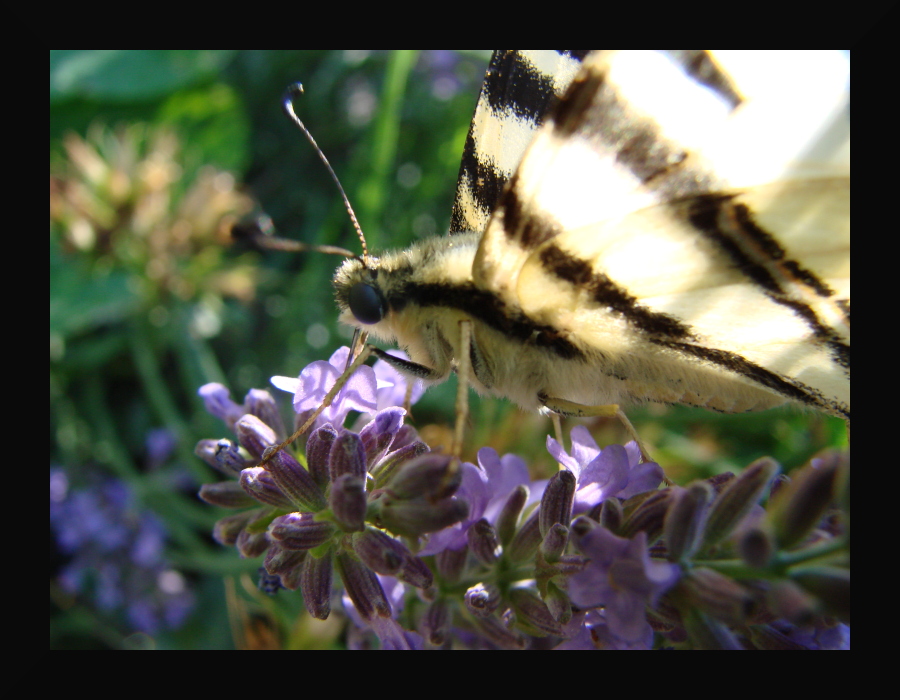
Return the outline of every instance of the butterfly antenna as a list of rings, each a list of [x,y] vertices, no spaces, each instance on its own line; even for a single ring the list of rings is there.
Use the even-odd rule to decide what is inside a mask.
[[[288,88],[283,98],[283,108],[288,117],[300,128],[319,156],[331,175],[339,190],[347,210],[362,246],[364,264],[368,265],[368,252],[365,238],[354,211],[338,178],[328,160],[309,131],[295,113],[293,104],[293,100],[304,92],[302,84],[298,82]]]
[[[271,220],[265,215],[260,215],[254,220],[240,222],[233,225],[231,231],[232,237],[260,250],[273,250],[291,252],[314,252],[338,255],[344,257],[355,258],[359,257],[356,253],[336,246],[303,243],[295,240],[275,236]]]

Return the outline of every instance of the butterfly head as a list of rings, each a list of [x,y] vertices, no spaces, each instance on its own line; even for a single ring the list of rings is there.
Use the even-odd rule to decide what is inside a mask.
[[[369,257],[366,261],[361,258],[352,258],[347,260],[338,268],[333,281],[338,305],[341,310],[341,320],[351,325],[365,329],[378,324],[383,321],[389,311],[389,307],[386,294],[379,280],[378,258]]]

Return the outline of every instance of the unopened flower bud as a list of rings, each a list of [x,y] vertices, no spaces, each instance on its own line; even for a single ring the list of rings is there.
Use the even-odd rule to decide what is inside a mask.
[[[285,549],[276,543],[270,543],[263,564],[266,570],[270,574],[279,576],[282,587],[293,591],[300,587],[303,563],[307,555],[307,551],[297,551]]]
[[[329,496],[330,505],[335,518],[345,532],[352,532],[362,530],[365,519],[367,503],[364,479],[355,476],[344,474],[336,479],[332,486]]]
[[[240,484],[234,481],[226,481],[210,484],[204,484],[201,488],[198,495],[204,501],[209,504],[227,508],[242,508],[252,506],[258,503],[244,491]]]
[[[493,527],[486,519],[482,518],[469,527],[467,533],[469,548],[478,560],[484,564],[490,566],[494,564],[501,554],[501,547],[496,532]]]
[[[479,634],[501,649],[515,650],[520,649],[524,649],[526,645],[526,639],[521,635],[514,631],[511,626],[502,622],[495,615],[482,618],[475,618],[474,625]]]
[[[325,496],[309,472],[292,456],[283,450],[274,455],[267,464],[267,468],[280,491],[290,499],[297,510],[315,512],[322,510],[326,505]]]
[[[362,428],[359,434],[363,444],[368,464],[373,464],[383,456],[391,444],[403,421],[406,411],[398,407],[391,407],[378,412],[372,421]]]
[[[469,547],[465,546],[458,550],[444,549],[435,556],[438,572],[441,578],[450,583],[454,583],[459,580],[461,574],[465,566]]]
[[[235,545],[241,555],[245,558],[256,558],[265,552],[269,545],[265,532],[254,533],[244,528],[238,535]]]
[[[674,501],[669,507],[664,520],[664,537],[667,548],[669,560],[675,562],[691,557],[700,544],[702,533],[702,526],[710,503],[713,497],[713,488],[706,483],[699,480],[685,489],[680,489],[673,493]]]
[[[695,568],[686,572],[682,578],[680,585],[692,604],[714,618],[730,624],[740,624],[746,621],[755,610],[755,601],[752,595],[742,586],[732,579],[709,568]]]
[[[624,538],[630,539],[640,532],[645,532],[648,543],[652,543],[661,536],[667,512],[672,501],[671,488],[666,490],[653,492],[634,509],[626,519],[620,529],[619,535]]]
[[[275,442],[279,442],[287,436],[277,404],[271,394],[267,390],[251,389],[247,394],[244,401],[245,412],[257,417],[274,431]]]
[[[205,439],[199,441],[195,448],[194,453],[210,466],[229,477],[237,477],[242,469],[252,465],[247,463],[240,455],[239,449],[228,440],[221,440]],[[224,452],[232,454],[220,454]]]
[[[571,532],[576,538],[581,539],[594,529],[599,526],[597,522],[590,518],[582,515],[575,519],[572,523]]]
[[[375,488],[383,488],[390,480],[401,466],[419,456],[429,452],[430,448],[422,441],[413,441],[385,454],[370,471],[375,479]]]
[[[509,598],[516,612],[520,624],[530,628],[541,637],[543,634],[562,635],[562,626],[554,618],[545,604],[535,592],[525,588],[515,588],[509,593]]]
[[[434,499],[445,498],[455,493],[461,483],[462,471],[451,455],[433,452],[413,459],[403,465],[390,481],[386,488],[399,499],[425,498]]]
[[[362,561],[377,573],[390,576],[395,576],[402,566],[405,558],[412,555],[405,545],[380,530],[367,526],[364,531],[353,535],[352,539],[353,549]]]
[[[553,524],[558,523],[568,527],[570,523],[572,507],[576,484],[576,479],[570,470],[562,470],[555,473],[548,483],[541,500],[539,522],[541,537],[545,536]]]
[[[334,524],[324,521],[316,521],[313,513],[300,513],[294,512],[275,518],[269,526],[269,534],[274,539],[284,548],[294,550],[307,550],[317,547],[327,541],[335,532]]]
[[[248,511],[225,517],[217,521],[213,530],[213,538],[222,545],[231,546],[235,544],[240,533],[248,524],[252,520],[259,515],[260,511]]]
[[[301,575],[301,589],[304,605],[312,617],[323,620],[329,617],[333,574],[333,555],[330,548],[319,559],[309,554],[304,560]]]
[[[335,482],[341,475],[348,474],[365,480],[367,469],[365,451],[359,435],[345,430],[340,433],[332,446],[328,461],[330,481]]]
[[[724,472],[704,479],[714,490],[717,495],[721,493],[728,484],[735,478],[736,478],[734,472]]]
[[[742,533],[737,543],[738,551],[744,562],[751,566],[758,568],[764,568],[769,564],[776,550],[776,544],[773,538],[766,528],[757,527]]]
[[[806,625],[811,623],[817,613],[821,612],[821,606],[816,598],[805,591],[794,582],[787,580],[775,581],[768,591],[766,600],[769,608],[776,617],[797,625]]]
[[[535,553],[540,545],[542,538],[540,532],[540,511],[536,510],[531,515],[516,532],[511,543],[506,549],[506,555],[509,560],[515,563],[519,563],[529,560]]]
[[[226,439],[216,440],[213,457],[214,462],[213,466],[225,475],[232,477],[239,477],[242,470],[255,465],[247,460],[242,456],[238,445]]]
[[[345,590],[362,618],[366,620],[371,620],[376,616],[387,618],[391,616],[391,606],[375,573],[365,565],[346,554],[339,554],[336,558],[337,567],[341,577]]]
[[[744,649],[738,639],[726,624],[696,609],[692,609],[684,617],[684,625],[693,649],[698,650],[739,650]]]
[[[567,593],[552,581],[548,581],[547,590],[543,598],[548,610],[554,619],[562,625],[566,625],[571,620],[572,614],[572,605]]]
[[[753,625],[748,628],[750,639],[755,649],[762,650],[786,651],[789,650],[804,650],[807,648],[792,640],[781,632],[775,629],[770,625]]]
[[[557,562],[564,552],[568,543],[569,532],[569,528],[556,522],[548,531],[541,542],[540,549],[545,561],[551,563]]]
[[[247,493],[259,502],[285,510],[293,510],[294,506],[278,487],[270,473],[264,467],[252,467],[241,471],[240,484]]]
[[[850,624],[850,570],[829,566],[805,567],[790,573],[790,578],[808,592],[820,599],[824,605],[826,611],[845,623]]]
[[[835,477],[839,463],[838,453],[830,453],[826,459],[816,459],[794,476],[791,484],[781,490],[775,502],[771,504],[767,519],[771,523],[777,540],[781,548],[788,549],[799,543],[818,525],[826,511],[833,502],[833,492]]]
[[[406,446],[415,442],[422,442],[419,438],[417,431],[411,425],[403,423],[399,428],[391,445],[392,450],[396,450]]]
[[[423,635],[432,646],[441,646],[447,641],[447,632],[449,628],[450,618],[450,611],[447,602],[443,599],[438,599],[429,604],[423,617],[421,629]]]
[[[384,499],[378,513],[381,524],[387,529],[397,534],[415,537],[442,529],[462,520],[468,515],[469,507],[468,502],[458,499],[445,499],[435,503],[420,498],[409,500],[400,500]]]
[[[209,383],[199,388],[198,393],[204,401],[205,407],[208,413],[224,421],[231,431],[235,423],[246,412],[243,407],[235,403],[230,397],[230,392],[224,385],[217,383]]]
[[[502,545],[508,545],[515,534],[520,515],[528,498],[529,493],[528,489],[525,485],[520,484],[511,492],[496,519],[496,528],[498,537]]]
[[[266,449],[278,443],[277,437],[273,429],[251,414],[244,414],[235,425],[235,432],[241,445],[255,458],[261,459]]]
[[[417,588],[422,589],[421,594],[426,601],[433,597],[434,592],[425,589],[430,589],[434,582],[434,577],[432,571],[421,558],[414,556],[410,556],[405,558],[400,570],[397,574],[397,578]]]
[[[579,554],[562,555],[558,560],[552,563],[543,563],[535,567],[535,575],[541,579],[548,579],[558,576],[562,576],[566,577],[580,572],[584,570],[590,560],[589,558]]]
[[[466,607],[474,616],[481,618],[488,617],[494,613],[500,604],[501,598],[499,589],[493,584],[479,583],[469,588],[465,593],[464,598]]]
[[[323,489],[329,484],[328,460],[333,444],[337,437],[337,432],[329,423],[312,432],[307,441],[306,456],[309,472],[318,486]]]
[[[612,533],[618,533],[624,519],[622,504],[618,498],[612,497],[606,499],[592,509],[587,515]]]
[[[761,458],[751,464],[738,476],[730,481],[713,502],[708,516],[704,533],[704,547],[716,544],[731,534],[734,529],[756,504],[779,468],[776,462],[769,458]]]

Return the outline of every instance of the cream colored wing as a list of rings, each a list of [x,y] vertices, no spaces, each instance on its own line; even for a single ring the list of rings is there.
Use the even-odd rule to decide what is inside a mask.
[[[549,108],[565,91],[576,74],[587,51],[567,50],[496,50],[492,56],[479,96],[462,155],[455,199],[451,216],[450,233],[484,230],[506,184],[518,167],[524,153],[546,116]]]
[[[600,358],[610,375],[623,379],[632,398],[687,403],[728,411],[748,410],[790,399],[848,419],[849,415],[849,59],[836,53],[759,53],[716,56],[700,52],[634,54],[625,52],[593,54],[526,154],[483,237],[474,268],[475,283],[498,294],[509,306]]]

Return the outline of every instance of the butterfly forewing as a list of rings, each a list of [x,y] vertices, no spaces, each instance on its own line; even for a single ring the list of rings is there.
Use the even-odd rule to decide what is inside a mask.
[[[494,52],[483,83],[462,156],[450,228],[450,233],[483,231],[506,184],[517,168],[525,151],[544,119],[551,105],[565,92],[578,70],[587,51],[549,51],[499,50]]]
[[[792,400],[849,418],[849,113],[846,64],[831,54],[742,54],[717,58],[704,52],[593,53],[531,146],[506,189],[481,241],[473,272],[475,284],[500,296],[510,314],[520,314],[560,335],[607,375],[593,398],[598,402],[630,399],[686,403],[730,412],[763,408]]]

